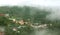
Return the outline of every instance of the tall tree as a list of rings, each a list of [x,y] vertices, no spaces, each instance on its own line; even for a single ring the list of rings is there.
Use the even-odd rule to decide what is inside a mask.
[[[34,15],[34,22],[40,22],[44,23],[45,20],[47,15],[49,14],[49,12],[42,10],[38,10]]]
[[[30,8],[25,6],[24,9],[24,13],[23,20],[24,18],[27,22],[27,19],[30,19]]]

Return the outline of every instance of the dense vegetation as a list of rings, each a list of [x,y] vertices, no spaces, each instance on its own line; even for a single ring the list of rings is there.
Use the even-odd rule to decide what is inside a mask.
[[[47,14],[49,13],[47,11],[38,9],[39,8],[25,6],[23,7],[14,6],[10,7],[6,6],[2,6],[1,8],[0,6],[0,13],[2,13],[7,14],[5,13],[10,14],[10,16],[21,19],[21,18],[27,20],[27,19],[31,19],[32,21],[32,18],[35,23],[35,21],[38,22],[45,19]]]
[[[35,7],[31,7],[25,6],[24,7],[12,6],[8,7],[10,6],[1,6],[0,9],[0,13],[5,14],[9,14],[9,16],[17,19],[25,19],[23,20],[28,21],[29,18],[30,20],[29,21],[33,23],[38,23],[45,24],[49,24],[47,25],[52,24],[54,26],[52,27],[56,27],[59,28],[60,26],[60,20],[56,20],[52,21],[46,19],[46,16],[50,14],[51,13],[45,10],[42,10]],[[5,22],[7,22],[5,18],[1,18],[1,15],[0,18],[0,25],[3,25],[3,22],[5,26]]]

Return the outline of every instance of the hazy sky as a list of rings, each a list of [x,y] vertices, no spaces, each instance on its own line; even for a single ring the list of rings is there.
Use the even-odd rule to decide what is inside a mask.
[[[60,0],[0,0],[0,6],[9,5],[18,5],[22,6],[22,5],[35,6],[60,6],[59,2],[60,4]]]

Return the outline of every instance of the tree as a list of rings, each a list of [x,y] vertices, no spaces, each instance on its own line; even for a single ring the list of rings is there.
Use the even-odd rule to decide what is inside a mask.
[[[49,13],[49,12],[42,10],[38,10],[34,15],[34,22],[38,22],[39,23],[40,22],[45,23],[46,17]]]
[[[0,24],[1,26],[5,26],[9,23],[9,19],[3,16],[0,16]]]
[[[30,8],[25,6],[24,8],[25,10],[24,9],[23,19],[27,21],[29,18],[30,20],[30,15],[31,17],[30,12]]]

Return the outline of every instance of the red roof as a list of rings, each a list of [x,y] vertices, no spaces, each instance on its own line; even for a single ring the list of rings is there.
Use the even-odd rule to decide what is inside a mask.
[[[0,16],[4,16],[6,14],[0,14]]]

